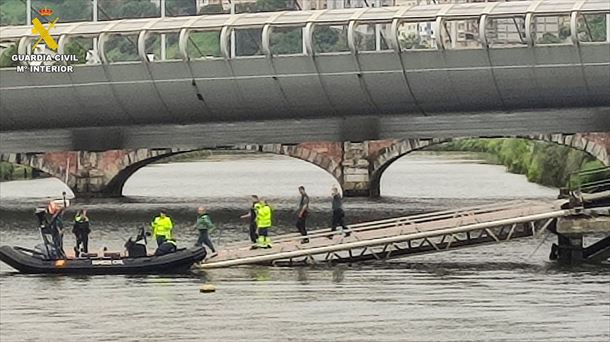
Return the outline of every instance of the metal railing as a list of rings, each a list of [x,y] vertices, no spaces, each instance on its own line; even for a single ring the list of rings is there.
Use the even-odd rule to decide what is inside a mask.
[[[568,186],[570,193],[596,193],[604,191],[610,191],[610,167],[605,167],[575,172],[569,175]]]

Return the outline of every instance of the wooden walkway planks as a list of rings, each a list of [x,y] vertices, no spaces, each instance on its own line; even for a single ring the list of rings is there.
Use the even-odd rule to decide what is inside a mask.
[[[296,258],[309,258],[313,261],[322,257],[326,260],[333,259],[339,251],[349,251],[349,256],[344,259],[352,258],[352,252],[362,253],[360,257],[365,253],[374,253],[369,247],[384,246],[384,253],[388,246],[407,241],[422,239],[421,246],[425,243],[438,250],[438,246],[429,238],[443,235],[442,240],[436,240],[448,249],[454,239],[464,245],[469,243],[461,240],[455,235],[480,230],[479,240],[468,237],[472,244],[480,244],[483,234],[490,240],[501,241],[490,228],[502,227],[513,224],[510,234],[508,230],[499,232],[506,240],[510,239],[516,224],[524,224],[545,219],[547,226],[552,218],[568,215],[570,211],[558,209],[560,205],[566,201],[512,201],[490,205],[473,207],[452,211],[447,211],[387,219],[350,225],[352,232],[348,238],[336,233],[331,235],[329,229],[312,231],[309,236],[310,242],[306,244],[299,243],[302,238],[299,234],[288,234],[271,237],[275,245],[270,249],[250,249],[251,243],[239,243],[226,246],[216,257],[207,260],[200,267],[205,268],[213,268],[252,264],[271,264]],[[530,232],[518,234],[513,236],[530,236],[535,233],[536,227],[532,223]],[[445,241],[445,235],[450,237]],[[389,258],[390,253],[384,254]]]

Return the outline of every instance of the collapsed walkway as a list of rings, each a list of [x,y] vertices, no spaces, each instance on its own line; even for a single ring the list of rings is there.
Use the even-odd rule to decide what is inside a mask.
[[[251,243],[241,243],[229,245],[215,257],[203,263],[200,268],[207,269],[251,264],[285,266],[324,263],[345,263],[396,258],[425,253],[439,252],[491,243],[498,243],[520,238],[530,237],[545,229],[555,222],[557,218],[570,215],[571,210],[559,208],[566,200],[549,201],[519,200],[447,211],[408,216],[354,224],[350,226],[351,234],[347,237],[337,232],[330,234],[329,229],[313,231],[309,234],[310,243],[300,244],[302,237],[297,234],[273,236],[273,249],[250,249]]]

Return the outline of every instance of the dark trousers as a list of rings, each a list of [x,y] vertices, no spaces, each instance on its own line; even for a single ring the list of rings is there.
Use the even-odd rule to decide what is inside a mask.
[[[332,215],[332,225],[331,231],[335,231],[338,226],[342,227],[344,230],[348,230],[344,222],[344,217],[345,215],[343,210],[341,209],[334,209]]]
[[[81,245],[82,243],[82,250],[84,253],[88,253],[88,235],[86,234],[82,234],[84,235],[76,235],[76,242],[75,251],[80,251]]]
[[[299,232],[302,236],[307,236],[306,221],[306,220],[308,213],[307,211],[304,211],[302,216],[301,216],[297,218],[296,227],[298,228]]]
[[[215,249],[209,236],[208,230],[206,229],[200,229],[199,232],[199,236],[195,246],[200,247],[204,245],[206,245],[213,252],[215,252]]]
[[[257,231],[257,227],[255,222],[251,222],[249,228],[249,233],[250,239],[252,243],[256,243],[258,236]]]
[[[154,238],[156,238],[157,245],[158,247],[162,245],[166,240],[165,236],[163,235],[158,235]]]

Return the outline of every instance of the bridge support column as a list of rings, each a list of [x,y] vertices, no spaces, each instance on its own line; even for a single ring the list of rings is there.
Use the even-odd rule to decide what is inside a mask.
[[[180,152],[174,149],[133,149],[131,150],[112,150],[101,152],[75,151],[40,153],[18,153],[0,154],[0,160],[16,164],[26,165],[36,170],[44,172],[61,180],[70,188],[77,197],[110,197],[121,196],[123,187],[127,179],[140,168],[159,159]]]
[[[610,212],[602,213],[607,216],[598,216],[592,217],[584,216],[579,216],[560,218],[557,223],[557,227],[558,243],[553,245],[551,253],[551,260],[557,260],[560,264],[569,265],[577,265],[583,263],[597,263],[606,261],[610,256],[610,216]],[[606,235],[606,237],[587,247],[584,246],[583,241],[584,236],[588,235],[593,236],[598,236],[601,234]]]
[[[346,142],[343,145],[342,176],[341,184],[344,196],[351,197],[366,197],[371,195],[371,172],[370,163],[368,159],[369,151],[369,145],[367,141],[358,143]]]

